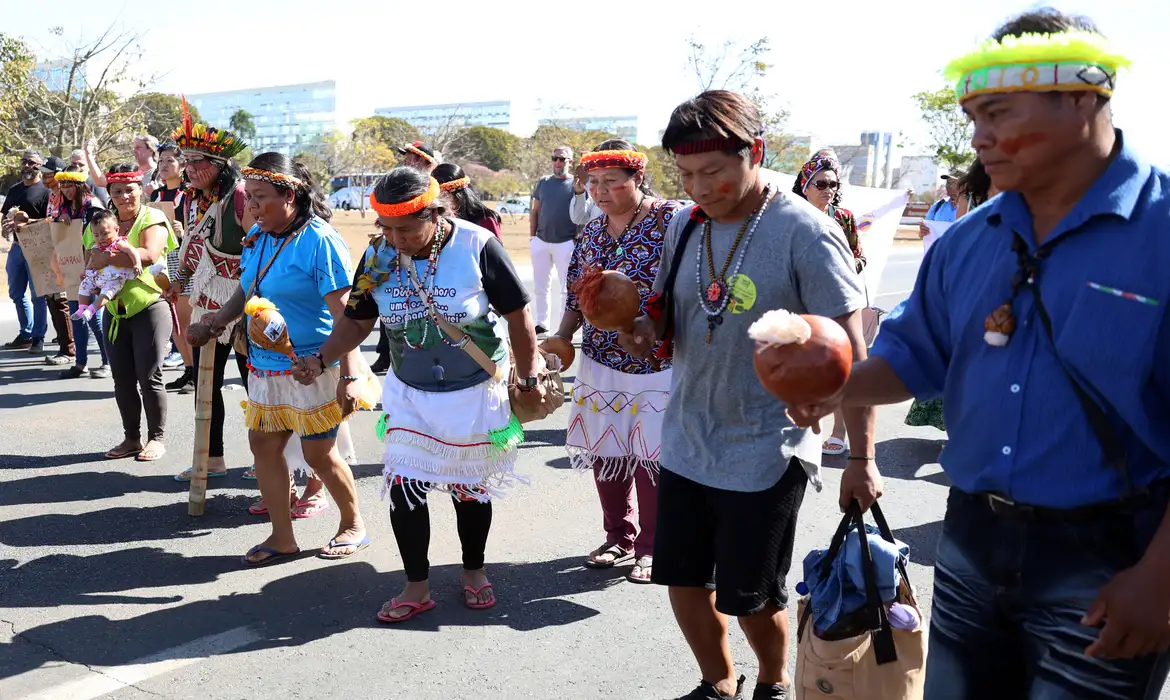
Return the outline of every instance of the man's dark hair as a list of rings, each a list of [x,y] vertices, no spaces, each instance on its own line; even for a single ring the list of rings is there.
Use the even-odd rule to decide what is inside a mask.
[[[302,182],[303,186],[295,188],[295,201],[298,211],[298,219],[294,226],[299,229],[313,215],[327,222],[331,220],[332,212],[322,191],[304,165],[279,152],[267,152],[257,156],[249,163],[249,167],[294,177]],[[284,185],[272,183],[279,193],[284,193],[294,189]]]
[[[668,151],[672,151],[689,142],[723,138],[737,142],[738,146],[723,150],[729,155],[738,154],[747,158],[751,146],[762,131],[762,120],[758,109],[752,101],[739,93],[723,90],[709,90],[675,107],[662,138],[662,147]]]
[[[497,212],[484,204],[476,191],[469,185],[448,193],[455,207],[456,217],[478,225],[480,221],[490,218],[500,223],[501,219]],[[465,172],[455,163],[443,163],[435,167],[432,176],[441,184],[464,178]]]
[[[95,211],[89,220],[89,226],[91,230],[96,229],[98,224],[107,219],[111,219],[117,227],[118,224],[117,215],[112,209],[101,209],[96,211]]]
[[[374,188],[374,197],[380,204],[397,204],[409,201],[425,193],[430,185],[431,175],[407,166],[398,166],[378,180]],[[419,211],[416,216],[421,219],[430,219],[436,211],[442,216],[450,213],[449,200],[446,196],[440,196],[429,206]]]

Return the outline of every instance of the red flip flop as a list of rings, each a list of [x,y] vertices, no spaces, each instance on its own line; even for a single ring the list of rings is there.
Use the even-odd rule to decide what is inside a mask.
[[[463,590],[468,593],[476,597],[477,601],[480,593],[485,589],[491,589],[491,597],[485,602],[469,602],[464,596],[464,603],[469,609],[478,610],[488,609],[495,606],[497,602],[492,585],[489,581],[477,589],[468,586],[464,586]]]
[[[396,598],[391,600],[391,612],[400,608],[409,608],[410,612],[400,617],[391,616],[386,614],[380,609],[376,616],[379,622],[391,624],[405,622],[413,617],[428,611],[436,607],[436,603],[433,599],[429,600],[425,603],[417,603],[405,601],[399,602]]]

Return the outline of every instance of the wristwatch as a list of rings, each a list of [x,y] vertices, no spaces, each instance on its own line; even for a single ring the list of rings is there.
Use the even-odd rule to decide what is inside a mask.
[[[539,383],[538,377],[525,377],[523,378],[518,378],[516,382],[518,388],[522,391],[532,391],[536,389]]]

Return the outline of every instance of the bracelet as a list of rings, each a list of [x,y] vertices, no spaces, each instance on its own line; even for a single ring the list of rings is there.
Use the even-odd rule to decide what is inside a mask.
[[[342,375],[339,379],[352,382],[359,380],[359,377],[350,375]]]
[[[875,457],[871,456],[860,456],[850,455],[847,459],[847,461],[875,461]]]

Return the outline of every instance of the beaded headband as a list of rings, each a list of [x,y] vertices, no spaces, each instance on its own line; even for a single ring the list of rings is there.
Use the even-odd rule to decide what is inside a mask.
[[[735,137],[721,137],[684,142],[669,150],[675,155],[690,155],[716,151],[739,150],[749,145]]]
[[[440,195],[441,187],[435,178],[430,178],[430,184],[427,190],[412,199],[396,204],[387,204],[379,202],[372,191],[369,197],[372,209],[381,216],[388,217],[400,217],[415,214],[429,207]]]
[[[139,171],[130,172],[108,173],[105,175],[107,184],[125,184],[130,183],[141,184],[144,173]]]
[[[412,143],[413,144],[408,144],[403,147],[404,151],[414,154],[431,164],[436,164],[435,158],[418,148],[416,144]]]
[[[457,190],[467,186],[470,184],[470,177],[465,176],[454,180],[440,184],[440,188],[442,191],[449,192]]]
[[[241,170],[241,173],[244,179],[259,181],[264,181],[274,185],[292,189],[297,189],[305,187],[305,183],[299,179],[295,177],[281,173],[255,168],[248,167]]]
[[[59,172],[55,174],[55,180],[58,182],[72,182],[83,183],[88,180],[88,174],[84,172],[71,172]]]
[[[637,151],[629,150],[607,150],[593,152],[583,155],[580,162],[583,169],[587,172],[593,170],[607,168],[620,168],[625,169],[644,170],[647,163],[647,156]]]
[[[1113,94],[1119,69],[1130,65],[1130,61],[1115,50],[1106,38],[1093,32],[1070,31],[1053,34],[1027,34],[986,41],[974,51],[951,62],[944,70],[944,77],[955,82],[956,97],[961,102],[979,95],[1025,92],[1092,91],[1109,98]]]

